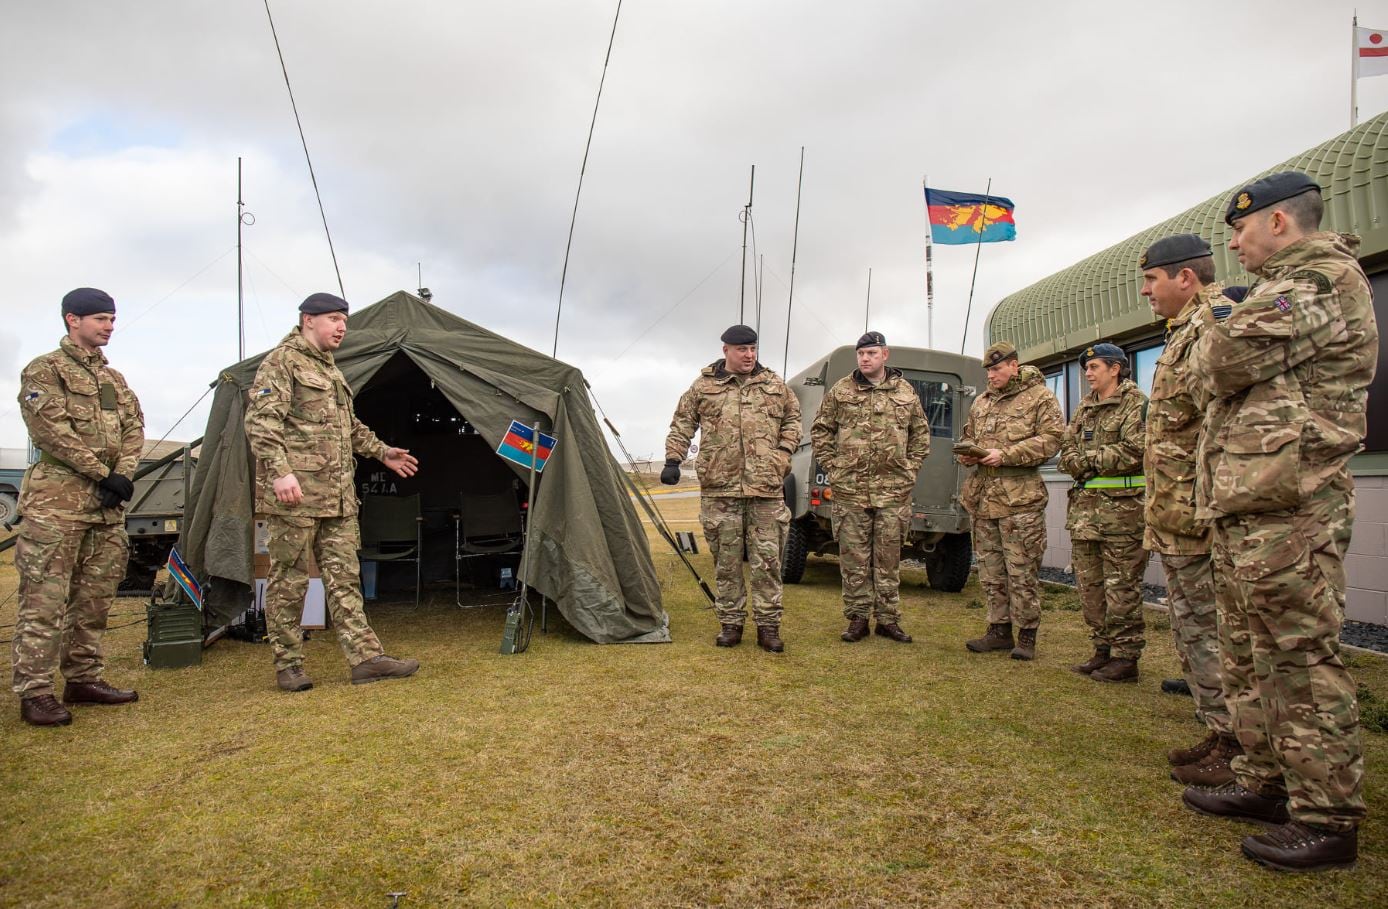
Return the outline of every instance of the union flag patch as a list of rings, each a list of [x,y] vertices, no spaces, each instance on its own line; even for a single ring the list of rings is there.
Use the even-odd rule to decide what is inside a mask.
[[[1292,308],[1292,302],[1284,295],[1277,298],[1274,302],[1274,304],[1278,310],[1284,313],[1289,312]]]

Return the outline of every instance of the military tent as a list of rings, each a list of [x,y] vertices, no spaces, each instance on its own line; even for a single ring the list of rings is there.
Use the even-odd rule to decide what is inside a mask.
[[[412,482],[428,480],[421,497],[456,507],[459,493],[480,474],[501,472],[522,502],[529,472],[492,454],[515,419],[559,439],[538,482],[530,532],[530,557],[525,581],[552,600],[572,627],[597,643],[670,641],[668,626],[644,531],[628,496],[622,471],[604,441],[581,371],[478,326],[402,291],[350,315],[348,334],[334,358],[354,392],[358,416],[389,444],[413,449],[422,461],[419,475],[406,481],[385,476],[404,493]],[[229,621],[247,607],[253,582],[254,467],[243,425],[244,407],[263,353],[226,368],[218,378],[178,550],[205,588],[207,614],[216,622]],[[473,456],[429,452],[429,439],[454,440],[461,431],[471,435]]]

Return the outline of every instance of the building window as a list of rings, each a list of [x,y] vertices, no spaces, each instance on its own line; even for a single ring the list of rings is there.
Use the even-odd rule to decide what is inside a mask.
[[[1164,350],[1165,344],[1157,345],[1140,349],[1132,352],[1133,372],[1133,379],[1144,393],[1150,395],[1155,374],[1157,360]]]
[[[1059,402],[1063,416],[1068,420],[1069,411],[1067,405],[1065,390],[1064,373],[1060,368],[1055,371],[1045,374],[1044,378],[1047,385]]]

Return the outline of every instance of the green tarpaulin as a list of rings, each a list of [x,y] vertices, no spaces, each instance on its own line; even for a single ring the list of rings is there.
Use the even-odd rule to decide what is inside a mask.
[[[670,641],[669,629],[644,532],[627,493],[622,472],[605,443],[579,370],[470,323],[403,291],[351,315],[345,340],[335,360],[359,399],[384,365],[401,353],[417,366],[494,451],[513,420],[535,424],[559,440],[539,481],[530,534],[531,553],[526,579],[530,586],[551,599],[572,627],[598,643]],[[254,491],[252,461],[243,426],[245,402],[263,353],[225,369],[219,377],[178,549],[206,590],[208,616],[219,624],[231,620],[248,606],[253,579]],[[388,443],[410,448],[408,439],[385,438]],[[450,465],[424,464],[422,470],[448,470]],[[524,481],[529,472],[510,465]]]

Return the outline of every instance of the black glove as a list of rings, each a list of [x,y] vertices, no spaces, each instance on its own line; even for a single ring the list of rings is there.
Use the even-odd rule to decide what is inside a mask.
[[[681,474],[680,469],[680,460],[672,458],[666,461],[665,466],[660,475],[661,482],[666,485],[675,485],[679,482]]]
[[[130,479],[117,473],[112,473],[98,482],[99,493],[103,507],[108,508],[116,507],[122,503],[131,499],[134,493],[134,485]]]

